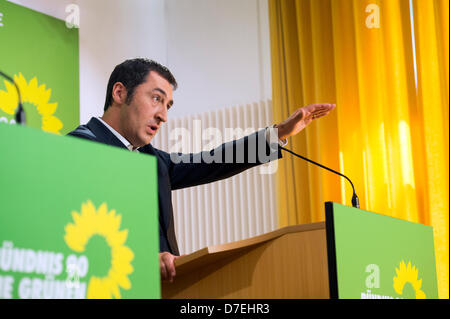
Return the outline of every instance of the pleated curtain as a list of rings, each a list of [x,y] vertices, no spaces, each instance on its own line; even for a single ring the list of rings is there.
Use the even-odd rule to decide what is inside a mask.
[[[440,298],[448,298],[449,178],[448,148],[449,144],[448,110],[449,0],[269,0],[269,8],[273,86],[273,114],[275,123],[281,122],[299,107],[312,103],[324,102],[337,104],[337,108],[326,117],[313,122],[308,128],[289,140],[288,147],[292,150],[348,175],[355,185],[363,209],[434,227],[436,258]],[[277,179],[277,194],[279,227],[324,221],[324,201],[335,201],[351,206],[352,188],[344,179],[286,154],[279,164]]]

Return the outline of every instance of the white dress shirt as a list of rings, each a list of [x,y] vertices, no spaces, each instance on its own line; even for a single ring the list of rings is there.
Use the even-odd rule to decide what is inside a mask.
[[[131,143],[113,128],[104,121],[99,117],[98,118],[101,122],[103,124],[122,142],[126,148],[130,150],[130,151],[139,152]]]

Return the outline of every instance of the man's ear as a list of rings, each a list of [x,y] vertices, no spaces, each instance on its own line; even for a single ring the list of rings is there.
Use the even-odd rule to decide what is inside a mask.
[[[125,103],[127,96],[127,90],[125,86],[120,82],[116,82],[113,86],[112,92],[112,96],[113,100],[116,104],[121,105]]]

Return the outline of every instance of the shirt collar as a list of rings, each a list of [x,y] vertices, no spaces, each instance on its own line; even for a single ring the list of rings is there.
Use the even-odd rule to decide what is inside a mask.
[[[137,151],[137,148],[136,148],[125,138],[113,128],[99,117],[98,116],[98,120],[110,130],[125,146],[125,147],[131,151]]]

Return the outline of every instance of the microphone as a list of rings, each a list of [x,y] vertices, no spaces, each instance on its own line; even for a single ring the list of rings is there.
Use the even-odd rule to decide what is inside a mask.
[[[12,83],[13,83],[16,89],[18,96],[18,106],[15,113],[15,119],[17,124],[20,124],[25,125],[26,123],[26,119],[25,112],[22,105],[22,101],[19,88],[13,79],[1,71],[0,70],[0,75],[2,76]]]
[[[318,166],[334,173],[342,177],[343,177],[349,181],[351,185],[353,190],[353,194],[351,202],[352,202],[352,206],[356,208],[360,208],[359,203],[359,199],[356,194],[355,188],[353,184],[350,179],[346,176],[334,170],[324,166],[324,165],[320,164],[302,156],[297,154],[292,151],[281,146],[277,143],[272,143],[271,148],[275,148],[273,149],[279,148],[292,154],[302,159],[314,164]]]

